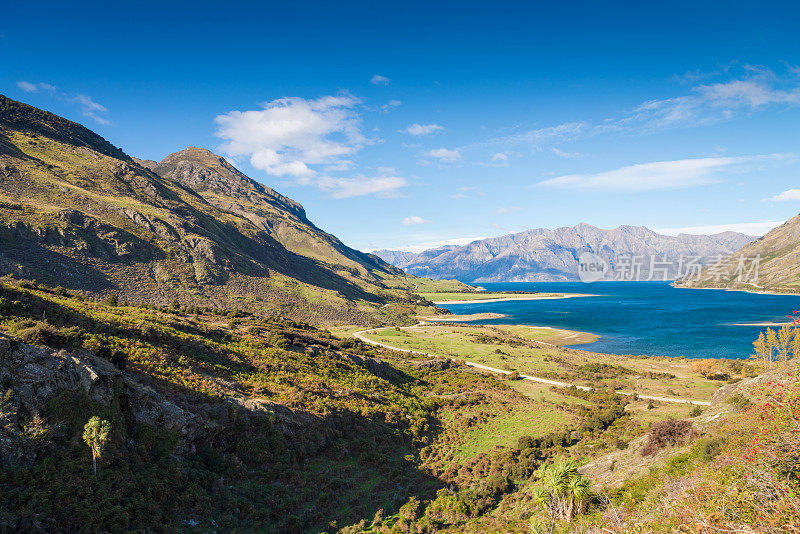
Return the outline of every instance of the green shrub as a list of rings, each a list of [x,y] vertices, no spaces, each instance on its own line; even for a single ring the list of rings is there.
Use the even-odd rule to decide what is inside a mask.
[[[741,392],[736,392],[729,397],[725,402],[730,405],[738,412],[742,412],[746,410],[752,406],[752,402],[745,396]]]

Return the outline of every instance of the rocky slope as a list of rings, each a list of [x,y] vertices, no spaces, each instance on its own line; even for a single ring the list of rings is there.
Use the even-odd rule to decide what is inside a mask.
[[[204,149],[189,148],[157,162],[132,159],[88,128],[0,95],[0,272],[97,294],[117,293],[128,301],[167,304],[175,300],[187,304],[270,309],[283,313],[306,310],[304,319],[339,316],[358,320],[389,300],[408,300],[403,274],[378,258],[347,248],[338,239],[314,227],[299,204],[248,178],[221,158]]]
[[[595,253],[607,262],[609,267],[607,278],[613,278],[621,273],[622,265],[638,258],[640,279],[649,279],[651,260],[664,265],[656,265],[653,275],[655,279],[664,279],[664,268],[667,279],[679,278],[680,258],[698,257],[701,264],[719,256],[729,254],[756,238],[732,232],[726,232],[710,236],[682,234],[676,237],[658,234],[644,227],[622,226],[608,231],[582,223],[574,227],[564,227],[553,230],[545,229],[533,229],[500,237],[481,240],[462,246],[451,246],[425,251],[416,255],[395,251],[378,251],[376,254],[412,274],[438,279],[454,278],[467,282],[569,281],[578,279],[579,256],[584,252]]]
[[[754,291],[767,291],[787,293],[797,293],[800,289],[800,214],[765,235],[731,254],[727,257],[693,276],[689,276],[677,281],[674,285],[682,287],[720,288]]]

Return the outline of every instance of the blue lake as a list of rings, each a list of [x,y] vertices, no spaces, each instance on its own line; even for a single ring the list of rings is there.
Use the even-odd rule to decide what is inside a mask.
[[[604,353],[650,355],[695,358],[748,358],[752,353],[752,342],[766,326],[741,326],[736,323],[785,322],[787,314],[800,309],[800,295],[771,295],[729,291],[673,288],[666,282],[602,282],[589,284],[552,282],[548,283],[491,283],[479,284],[489,291],[514,290],[565,293],[588,293],[596,296],[553,300],[495,302],[472,304],[449,304],[444,307],[457,314],[492,312],[506,314],[506,318],[476,322],[471,324],[519,324],[557,327],[594,333],[601,336],[597,342],[574,347]]]

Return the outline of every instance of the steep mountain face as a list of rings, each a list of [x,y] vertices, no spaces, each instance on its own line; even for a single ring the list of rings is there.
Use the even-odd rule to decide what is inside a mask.
[[[185,304],[270,309],[284,313],[289,309],[304,310],[307,317],[361,316],[388,301],[406,298],[403,274],[378,258],[351,249],[309,222],[301,205],[247,178],[223,159],[204,149],[190,148],[159,161],[134,160],[96,134],[78,124],[0,95],[0,272],[97,294],[115,292],[128,301],[166,304],[176,300]]]
[[[675,286],[682,287],[719,288],[758,291],[770,291],[786,293],[796,293],[800,291],[800,214],[765,235],[737,250],[722,260],[711,265],[699,273],[690,275],[675,282]]]
[[[606,230],[582,223],[574,227],[564,227],[553,230],[545,229],[533,229],[500,237],[476,241],[464,246],[448,246],[409,256],[404,253],[381,251],[375,253],[412,274],[438,279],[455,278],[464,282],[537,281],[566,281],[578,279],[579,259],[582,252],[592,252],[608,262],[609,271],[606,278],[613,279],[624,264],[636,263],[640,279],[648,279],[652,260],[656,266],[653,271],[654,279],[673,279],[678,278],[682,267],[681,258],[696,258],[701,265],[737,249],[756,238],[732,232],[725,232],[711,236],[682,234],[676,237],[658,234],[644,227],[621,226],[615,229]]]

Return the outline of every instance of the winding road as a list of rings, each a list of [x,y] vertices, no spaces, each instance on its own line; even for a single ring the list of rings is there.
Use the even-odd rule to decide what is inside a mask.
[[[365,334],[377,331],[387,327],[381,327],[353,332],[353,336],[365,343],[395,351],[433,357],[443,357],[440,355],[396,347],[366,338]],[[709,406],[711,402],[699,400],[645,395],[638,395],[638,398],[648,400],[664,402],[688,404],[704,406]],[[519,374],[521,379],[547,384],[559,387],[574,387],[586,391],[592,390],[593,388],[586,386],[557,381],[529,375]],[[496,373],[509,375],[513,372],[496,368],[473,362],[466,361],[465,364],[470,367]],[[404,330],[411,329],[422,326],[426,326],[423,322],[414,326],[401,328]],[[618,394],[627,395],[634,395],[631,393],[626,393],[617,391]]]

